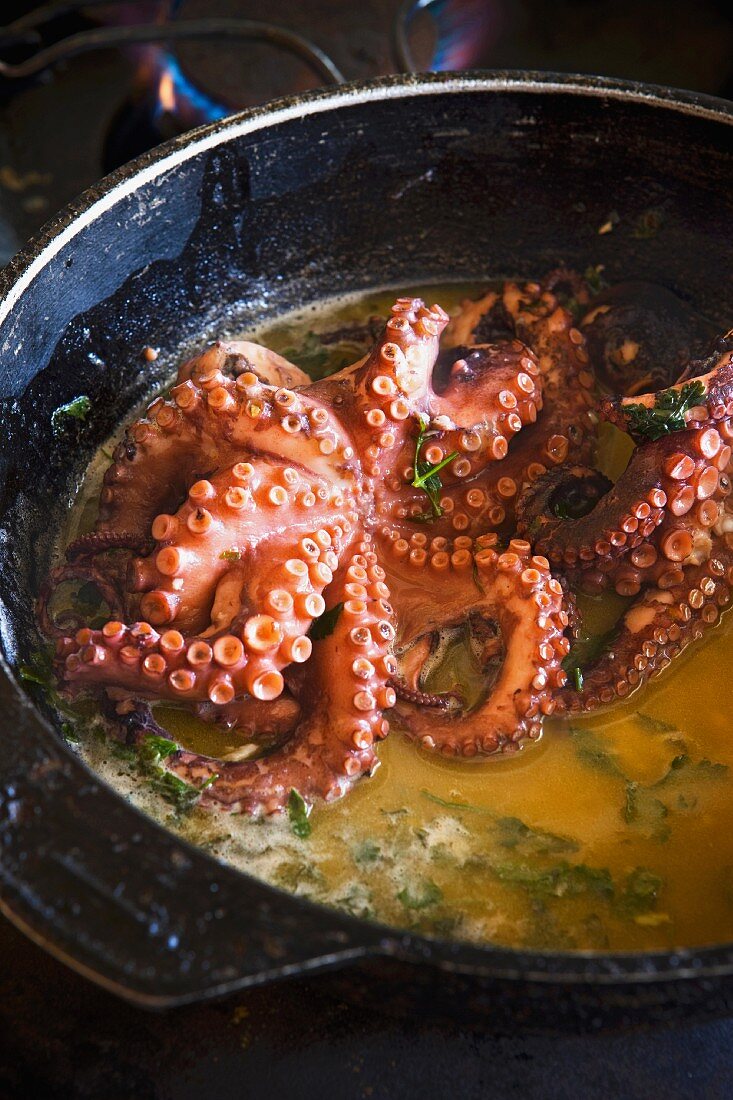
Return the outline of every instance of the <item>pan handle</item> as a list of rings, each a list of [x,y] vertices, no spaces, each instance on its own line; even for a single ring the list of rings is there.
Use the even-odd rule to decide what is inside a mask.
[[[14,682],[0,656],[0,712],[3,724],[3,750],[0,754],[0,908],[21,930],[72,968],[140,1006],[166,1007],[218,996],[279,978],[336,966],[369,956],[391,953],[389,936],[383,929],[288,895],[212,860],[146,818],[96,778],[62,742]]]

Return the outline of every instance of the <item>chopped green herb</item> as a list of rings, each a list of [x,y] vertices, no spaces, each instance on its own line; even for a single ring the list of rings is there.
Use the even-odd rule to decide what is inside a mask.
[[[335,628],[339,617],[344,606],[344,602],[339,602],[329,610],[324,612],[319,618],[315,619],[311,625],[308,635],[312,641],[322,640],[331,635]]]
[[[231,561],[237,561],[241,560],[242,555],[240,550],[232,548],[222,551],[219,556],[220,560]]]
[[[353,853],[354,862],[359,866],[364,866],[372,864],[378,861],[381,856],[381,850],[380,846],[370,839],[366,839],[354,848]]]
[[[464,802],[446,800],[436,795],[422,787],[420,794],[428,800],[444,808],[460,810],[478,813],[484,813],[491,812]]]
[[[715,762],[705,759],[693,763],[691,759],[687,753],[681,753],[672,760],[666,774],[654,784],[654,788],[666,788],[680,779],[691,780],[699,779],[704,780],[715,780],[722,779],[728,773],[728,766],[724,764]]]
[[[79,744],[79,738],[70,722],[63,722],[61,726],[61,733],[66,741],[71,744]]]
[[[606,746],[602,737],[592,730],[570,726],[568,732],[574,744],[578,759],[587,766],[609,775],[626,778],[618,762],[617,758]]]
[[[32,652],[29,664],[19,666],[18,671],[19,678],[26,683],[39,686],[42,690],[48,704],[57,711],[73,719],[81,719],[85,716],[77,709],[69,704],[58,692],[55,687],[52,652],[50,648],[43,650]]]
[[[19,666],[18,672],[20,679],[26,682],[40,685],[45,688],[49,688],[51,681],[52,673],[39,663],[37,664],[34,658],[42,656],[39,654],[33,654],[31,659],[33,663],[28,665],[23,665]]]
[[[138,763],[139,757],[138,752],[134,746],[127,745],[123,742],[113,741],[111,747],[112,755],[117,759],[130,763]]]
[[[292,788],[289,795],[288,804],[288,815],[291,826],[291,831],[297,836],[302,839],[306,838],[311,834],[312,828],[309,818],[311,808],[297,789]]]
[[[576,691],[581,692],[583,689],[584,679],[582,671],[580,667],[576,665],[573,669],[572,673],[574,686]]]
[[[612,876],[607,868],[592,868],[585,864],[573,864],[563,861],[547,868],[538,868],[514,862],[506,862],[492,865],[491,870],[500,881],[525,888],[533,895],[559,897],[576,897],[583,894],[588,894],[606,898],[612,897],[614,892]]]
[[[627,781],[625,788],[625,804],[622,811],[622,815],[626,823],[634,826],[650,839],[660,843],[666,842],[669,838],[671,830],[666,820],[669,814],[669,810],[666,804],[652,794],[648,788],[644,787],[635,781]]]
[[[412,910],[422,910],[438,903],[443,899],[443,894],[440,888],[431,880],[425,880],[417,884],[403,888],[396,896],[405,908]]]
[[[617,915],[627,918],[634,918],[642,914],[650,912],[656,908],[658,897],[664,885],[664,879],[657,874],[643,867],[637,867],[627,876],[621,893],[615,901],[614,910]]]
[[[375,913],[372,903],[372,895],[370,890],[364,885],[360,883],[354,883],[349,889],[346,895],[336,900],[335,904],[349,913],[362,919],[369,919],[374,917]]]
[[[573,670],[577,667],[584,668],[595,663],[617,635],[618,631],[617,626],[601,634],[596,634],[574,640],[570,651],[562,663],[564,669],[569,676],[573,676]]]
[[[455,450],[435,464],[426,462],[420,459],[420,452],[426,439],[439,433],[432,431],[428,431],[429,420],[423,414],[418,414],[419,429],[415,449],[413,487],[423,489],[427,494],[431,504],[434,518],[439,518],[443,513],[439,500],[439,494],[442,487],[442,481],[439,475],[441,471],[459,456]]]
[[[654,717],[642,712],[637,712],[634,716],[634,720],[636,724],[646,731],[655,733],[660,732],[662,733],[678,731],[678,727],[673,724]]]
[[[485,596],[486,592],[485,588],[480,579],[478,568],[475,561],[473,563],[472,572],[473,582],[481,594],[481,595]]]
[[[496,823],[498,834],[498,842],[502,847],[515,850],[520,854],[525,856],[536,855],[552,855],[576,852],[579,848],[578,843],[570,838],[531,828],[518,818],[514,817],[502,817]]]
[[[623,409],[627,422],[628,431],[635,440],[657,440],[669,433],[685,429],[685,412],[699,404],[705,396],[705,386],[700,380],[684,384],[680,389],[670,389],[658,392],[652,408],[640,403],[623,405]]]
[[[143,762],[156,766],[162,761],[174,753],[178,748],[177,743],[170,739],[157,735],[150,734],[145,737],[144,741],[139,750],[139,754]]]
[[[52,430],[56,433],[62,428],[64,420],[68,418],[79,420],[85,420],[91,408],[91,401],[89,397],[85,395],[80,395],[65,404],[60,406],[54,410],[51,416]]]
[[[280,353],[286,358],[296,363],[307,373],[316,379],[326,372],[324,371],[329,361],[329,351],[324,345],[318,333],[310,329],[298,346],[286,348]]]
[[[189,812],[197,803],[202,792],[216,781],[218,775],[212,775],[199,787],[190,785],[171,772],[161,770],[156,774],[149,776],[150,787],[173,807],[177,814],[183,814]]]
[[[392,810],[381,808],[380,813],[388,817],[406,815],[409,813],[408,809],[404,807],[400,807]]]

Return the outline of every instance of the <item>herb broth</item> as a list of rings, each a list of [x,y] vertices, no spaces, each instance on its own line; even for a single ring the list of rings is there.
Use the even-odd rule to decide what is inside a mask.
[[[723,622],[657,680],[607,711],[584,719],[546,721],[543,738],[511,757],[456,762],[425,752],[403,738],[397,726],[379,749],[381,767],[339,803],[316,806],[306,822],[303,815],[260,821],[168,802],[130,753],[115,747],[95,723],[78,725],[79,750],[89,765],[137,806],[216,857],[287,890],[356,914],[429,933],[506,945],[554,949],[648,950],[728,941],[733,923],[733,750],[725,691],[733,676],[732,618],[724,615]],[[300,311],[255,334],[257,338],[319,377],[360,357],[370,342],[369,317],[384,315],[391,302],[390,293],[379,293]],[[200,722],[182,710],[159,705],[155,717],[181,744],[218,756],[242,746],[241,736]],[[466,641],[453,634],[445,641],[443,662],[430,672],[429,690],[448,690],[458,682],[475,699],[482,687]],[[577,649],[579,663],[591,653],[594,639],[608,632],[628,602],[616,597],[581,600],[586,638]],[[99,480],[109,458],[103,453],[93,462],[65,538],[93,523]],[[614,429],[602,431],[598,464],[611,475],[623,467],[629,452],[628,440]],[[452,310],[476,286],[452,284],[414,290]],[[313,332],[336,334],[325,345]]]

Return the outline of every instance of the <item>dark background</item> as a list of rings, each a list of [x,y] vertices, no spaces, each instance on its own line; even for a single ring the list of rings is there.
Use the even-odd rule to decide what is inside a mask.
[[[436,1097],[639,1098],[726,1097],[733,1094],[733,1025],[727,1021],[650,1032],[559,1037],[473,1033],[367,1014],[333,997],[326,979],[290,983],[240,995],[221,1003],[154,1015],[133,1009],[66,970],[0,918],[0,1097],[209,1097]],[[733,95],[733,21],[727,3],[629,3],[624,0],[487,0],[483,5],[444,3],[440,27],[423,21],[413,45],[419,64],[442,66],[459,63],[591,72],[649,80],[729,96]],[[112,50],[83,56],[40,81],[0,81],[0,262],[6,261],[49,215],[103,174],[118,121],[139,102],[139,59]],[[302,30],[331,54],[348,78],[363,78],[396,69],[390,38],[397,0],[364,0],[358,5],[334,2],[187,0],[178,13],[183,19],[214,13],[270,20]],[[248,49],[243,67],[241,49],[188,46],[180,51],[180,62],[213,97],[241,106],[298,88],[310,79],[303,69],[260,48]],[[46,42],[92,25],[73,14],[52,23]],[[4,23],[37,6],[3,2],[0,18]],[[142,146],[158,139],[143,111],[138,117]],[[153,19],[162,7],[153,0],[126,7]],[[450,38],[467,12],[474,21],[463,41]],[[17,60],[27,55],[27,47],[5,46],[0,55]]]

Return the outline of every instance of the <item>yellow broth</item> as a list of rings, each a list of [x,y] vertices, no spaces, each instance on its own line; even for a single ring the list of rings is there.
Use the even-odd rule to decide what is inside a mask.
[[[216,857],[285,889],[356,914],[428,933],[512,946],[550,949],[645,950],[728,941],[733,917],[733,744],[729,730],[727,688],[733,673],[730,617],[724,620],[658,680],[606,711],[583,719],[547,721],[542,739],[512,757],[454,762],[418,749],[395,728],[379,749],[380,768],[337,804],[316,806],[309,817],[310,835],[299,837],[287,817],[257,821],[200,808],[172,809],[147,771],[92,724],[79,726],[80,751],[92,767],[135,804]],[[257,338],[320,376],[363,354],[363,343],[347,338],[323,348],[311,330],[334,330],[386,312],[392,295],[379,293],[358,301],[301,312],[257,333]],[[242,747],[242,737],[196,721],[183,710],[158,705],[156,718],[183,745],[219,756]],[[448,644],[444,663],[431,676],[429,688],[444,691],[459,681],[475,696],[482,690],[467,647],[458,637]],[[601,635],[613,625],[626,603],[616,597],[582,601],[585,635]],[[92,467],[68,534],[92,523],[99,475],[109,459],[103,456]],[[598,462],[609,473],[619,472],[628,454],[628,441],[613,430],[602,432]],[[429,287],[427,295],[451,310],[472,287]]]

